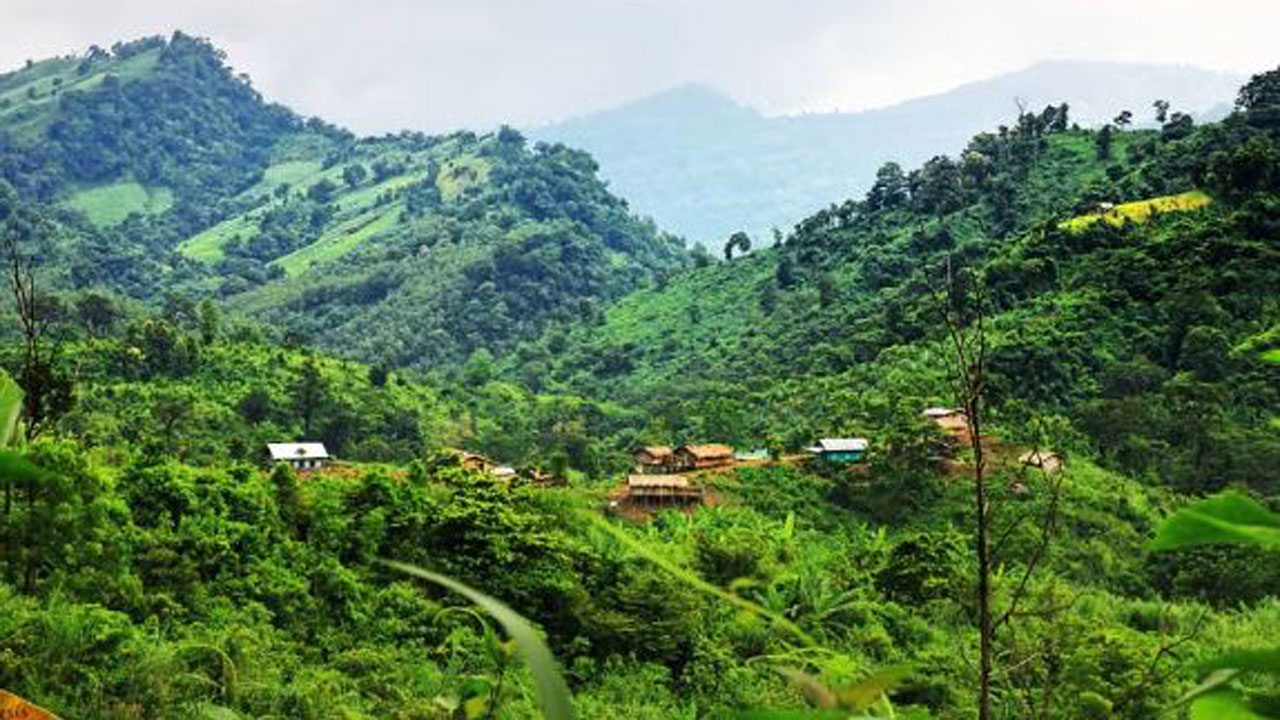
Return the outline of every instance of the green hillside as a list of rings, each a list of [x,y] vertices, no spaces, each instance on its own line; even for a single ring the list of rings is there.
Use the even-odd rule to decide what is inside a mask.
[[[1205,126],[1176,113],[1158,129],[1075,130],[1063,104],[1027,114],[915,169],[883,164],[864,198],[838,201],[753,253],[738,236],[716,258],[641,221],[599,179],[591,156],[559,145],[529,145],[517,131],[360,138],[263,102],[209,44],[178,34],[32,65],[0,79],[26,108],[0,130],[0,237],[16,308],[0,325],[0,687],[65,717],[117,720],[398,718],[404,720],[886,718],[934,719],[1274,717],[1280,690],[1274,664],[1280,617],[1280,479],[1280,69],[1251,79],[1230,117]],[[697,467],[634,468],[638,446],[726,443],[749,457],[681,447]],[[320,442],[337,460],[296,472],[264,454],[267,442]],[[822,439],[866,440],[865,454],[821,459],[804,451]],[[96,85],[43,98],[43,82],[102,72]],[[942,426],[921,411],[964,403],[972,424]],[[387,560],[423,567],[421,583]]]
[[[540,385],[644,407],[652,419],[644,439],[664,443],[692,436],[756,447],[800,448],[824,432],[861,432],[886,402],[946,403],[948,363],[936,295],[946,283],[946,267],[975,278],[992,348],[987,388],[1009,420],[1047,411],[1070,419],[1110,462],[1173,484],[1249,482],[1273,492],[1274,480],[1261,470],[1280,458],[1267,420],[1280,412],[1272,370],[1258,359],[1259,343],[1279,321],[1280,249],[1272,216],[1277,205],[1276,134],[1266,113],[1239,114],[1220,124],[1167,126],[1164,131],[1093,132],[1053,129],[1052,119],[1025,115],[1017,132],[976,136],[957,162],[941,157],[910,173],[886,165],[868,197],[829,208],[803,222],[778,246],[684,272],[611,305],[602,322],[558,327],[508,360],[510,376],[536,378]],[[1189,445],[1184,413],[1196,392],[1216,410],[1198,431],[1218,439]],[[1081,221],[1104,203],[1142,217],[1126,223]],[[1140,394],[1148,410],[1126,416]],[[1202,365],[1215,352],[1225,359]]]
[[[413,132],[365,139],[268,103],[206,42],[176,32],[171,39],[151,38],[30,65],[0,77],[0,178],[25,199],[51,206],[61,227],[58,257],[49,259],[62,290],[102,289],[153,303],[170,292],[217,297],[230,308],[346,356],[423,368],[462,361],[477,350],[499,351],[540,332],[549,323],[591,313],[656,274],[685,264],[681,242],[631,215],[625,203],[607,191],[590,156],[559,146],[528,146],[521,134],[509,129],[480,137],[467,131],[437,138]]]

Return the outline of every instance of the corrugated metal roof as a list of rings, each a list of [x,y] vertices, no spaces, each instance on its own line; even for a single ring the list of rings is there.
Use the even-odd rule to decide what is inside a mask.
[[[323,443],[269,443],[268,448],[272,459],[278,461],[301,459],[326,459],[330,457]]]
[[[863,451],[867,450],[869,444],[867,439],[863,438],[825,438],[818,441],[818,447],[821,452],[836,452]]]

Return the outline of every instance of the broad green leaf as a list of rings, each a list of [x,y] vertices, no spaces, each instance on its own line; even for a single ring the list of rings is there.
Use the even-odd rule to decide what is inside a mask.
[[[1280,349],[1272,349],[1262,354],[1262,358],[1264,361],[1276,364],[1280,364]]]
[[[1151,548],[1158,550],[1165,550],[1210,543],[1239,543],[1269,545],[1280,545],[1280,515],[1271,512],[1249,497],[1236,492],[1226,492],[1181,509],[1168,518],[1158,527]]]
[[[1172,706],[1178,707],[1193,701],[1202,696],[1222,689],[1241,672],[1236,669],[1221,669],[1210,673],[1203,681],[1182,696]]]
[[[1189,720],[1267,720],[1264,716],[1257,714],[1251,709],[1247,700],[1234,691],[1227,689],[1219,689],[1198,698],[1191,704],[1189,711]]]
[[[574,714],[571,695],[553,655],[534,627],[522,616],[500,601],[447,576],[404,563],[384,560],[382,564],[405,573],[443,586],[466,597],[498,621],[522,650],[525,660],[532,672],[542,714],[546,720],[572,720]]]
[[[1203,664],[1201,669],[1208,670],[1214,670],[1233,669],[1280,674],[1280,648],[1268,649],[1240,649],[1228,651]]]
[[[0,476],[10,480],[16,480],[22,482],[31,482],[39,480],[45,472],[29,461],[20,453],[9,450],[0,450]]]
[[[7,447],[12,440],[20,413],[22,408],[23,392],[16,382],[6,373],[0,370],[0,447]]]
[[[870,708],[889,692],[906,680],[911,675],[911,668],[904,666],[884,668],[870,675],[852,686],[839,690],[837,696],[842,707],[850,707],[857,710],[864,710]]]

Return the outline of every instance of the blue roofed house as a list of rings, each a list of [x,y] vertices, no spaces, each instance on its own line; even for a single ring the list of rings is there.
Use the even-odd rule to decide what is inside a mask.
[[[836,464],[862,463],[865,459],[869,444],[865,438],[825,438],[818,441],[817,445],[807,449],[821,461]]]

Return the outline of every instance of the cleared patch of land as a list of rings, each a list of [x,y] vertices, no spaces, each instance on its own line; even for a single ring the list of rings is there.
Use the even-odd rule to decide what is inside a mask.
[[[393,227],[400,211],[400,204],[387,208],[384,212],[366,214],[344,223],[327,232],[314,242],[275,260],[273,264],[281,266],[288,275],[295,275],[317,264],[338,258],[355,247],[364,240]]]
[[[151,215],[162,213],[173,205],[173,193],[166,187],[147,187],[133,181],[126,181],[81,190],[71,194],[63,204],[84,214],[90,222],[100,227],[110,226],[121,222],[134,212]]]
[[[1114,226],[1119,226],[1129,222],[1144,222],[1156,213],[1183,212],[1200,209],[1212,204],[1212,198],[1205,193],[1197,190],[1173,195],[1164,196],[1121,204],[1107,210],[1078,216],[1060,224],[1061,227],[1070,231],[1080,231],[1099,221],[1104,221]]]

